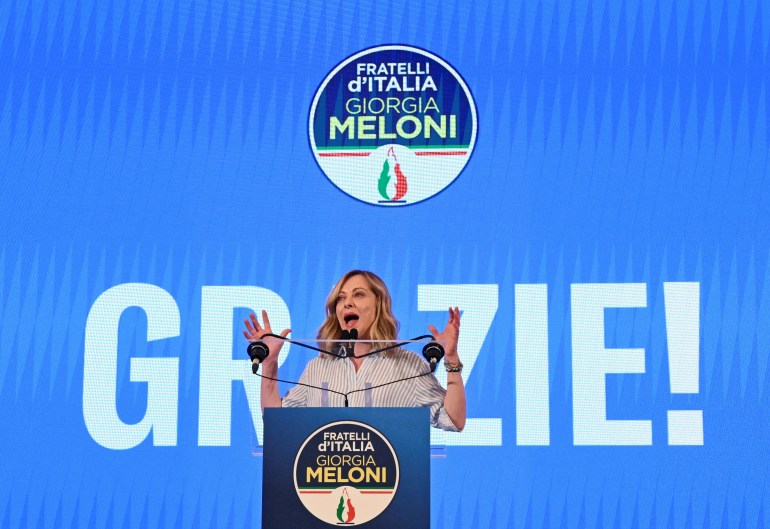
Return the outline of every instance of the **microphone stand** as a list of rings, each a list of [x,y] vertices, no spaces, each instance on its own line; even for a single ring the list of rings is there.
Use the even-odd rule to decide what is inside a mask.
[[[342,358],[342,356],[329,351],[318,348],[302,342],[297,341],[278,335],[270,333],[262,335],[262,338],[269,337],[276,338],[282,341],[288,342],[299,346],[325,354],[339,358]],[[350,355],[349,358],[361,358],[406,345],[415,341],[428,338],[433,339],[433,335],[421,335],[410,340],[401,342],[360,355]]]
[[[388,382],[367,388],[353,390],[346,393],[299,382],[294,382],[271,377],[265,376],[257,372],[254,373],[262,378],[274,381],[279,382],[303,386],[328,392],[343,396],[344,400],[344,407],[349,407],[348,395],[366,390],[370,390],[397,383],[433,374],[433,369],[424,373]],[[312,350],[339,358],[343,358],[340,355],[297,341],[276,334],[269,333],[262,335],[262,338],[271,337],[303,347]],[[433,339],[433,335],[422,335],[410,340],[398,343],[361,355],[351,355],[350,358],[362,358],[379,353],[405,345],[417,340],[421,340],[427,338]]]

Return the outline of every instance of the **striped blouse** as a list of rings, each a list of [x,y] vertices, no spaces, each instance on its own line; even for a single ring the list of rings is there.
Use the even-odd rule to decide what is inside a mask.
[[[446,392],[433,374],[379,387],[374,386],[428,372],[429,368],[426,362],[416,354],[402,349],[397,349],[389,355],[375,354],[365,358],[357,372],[352,361],[345,358],[317,357],[309,362],[298,382],[324,388],[316,389],[298,385],[291,389],[282,400],[282,407],[344,407],[344,396],[333,392],[345,393],[358,390],[348,395],[349,407],[430,407],[431,426],[449,431],[458,431],[446,412],[443,403]]]

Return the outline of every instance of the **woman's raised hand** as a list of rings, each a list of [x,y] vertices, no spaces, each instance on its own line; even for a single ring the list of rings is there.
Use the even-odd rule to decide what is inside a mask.
[[[444,347],[447,361],[451,364],[459,362],[457,347],[459,337],[460,317],[460,312],[458,307],[449,307],[449,319],[447,325],[441,333],[432,325],[429,325],[428,328],[433,336],[437,341],[441,342]]]
[[[249,318],[244,319],[245,328],[243,331],[245,338],[250,342],[255,342],[260,340],[267,334],[274,334],[272,330],[267,312],[262,309],[262,317],[264,325],[260,324],[255,314],[251,313]],[[276,363],[280,350],[284,342],[274,338],[265,338],[265,343],[268,347],[270,353],[263,363]],[[285,338],[292,330],[287,328],[279,334]]]

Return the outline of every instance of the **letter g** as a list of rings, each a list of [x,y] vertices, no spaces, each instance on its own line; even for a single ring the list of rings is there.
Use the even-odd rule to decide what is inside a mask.
[[[135,424],[126,424],[119,417],[117,411],[117,368],[118,330],[120,317],[127,308],[138,307],[145,311],[147,318],[147,340],[151,341],[178,336],[180,332],[180,316],[177,304],[168,292],[158,286],[142,283],[125,283],[108,289],[98,297],[91,308],[86,322],[83,388],[83,414],[88,431],[95,441],[106,448],[117,450],[133,448],[142,442],[153,429],[153,444],[157,446],[175,446],[177,439],[178,394],[179,358],[130,358],[130,382],[148,382],[147,409],[141,421]]]

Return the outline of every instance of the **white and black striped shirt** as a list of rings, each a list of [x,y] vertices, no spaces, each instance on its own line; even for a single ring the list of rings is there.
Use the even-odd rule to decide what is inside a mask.
[[[282,401],[282,407],[344,407],[344,397],[331,391],[342,393],[360,390],[348,395],[349,407],[429,407],[432,426],[449,431],[459,431],[448,416],[443,404],[446,392],[433,374],[379,387],[375,386],[428,372],[428,364],[416,354],[400,348],[388,355],[380,353],[365,357],[357,372],[352,361],[345,358],[317,357],[309,362],[298,382],[322,388],[318,389],[297,385],[289,391]]]

